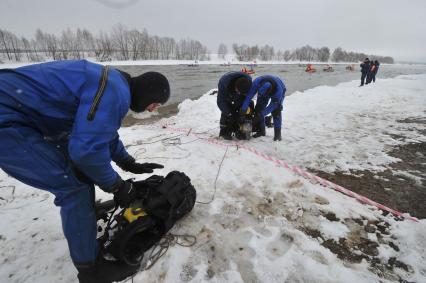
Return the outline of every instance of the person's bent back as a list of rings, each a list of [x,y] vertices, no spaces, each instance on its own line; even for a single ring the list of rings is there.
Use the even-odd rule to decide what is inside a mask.
[[[257,100],[255,110],[255,118],[254,125],[258,125],[258,130],[253,137],[265,136],[265,116],[272,114],[274,126],[274,140],[281,140],[282,113],[284,100],[286,89],[284,82],[279,77],[271,75],[265,75],[259,77],[254,80],[251,88],[242,106],[241,112],[245,112],[251,100],[257,94]]]
[[[228,72],[219,79],[218,86],[217,105],[221,111],[220,126],[220,131],[219,136],[229,140],[232,139],[232,135],[236,133],[238,129],[239,115],[239,110],[252,84],[252,80],[250,76],[243,72]]]

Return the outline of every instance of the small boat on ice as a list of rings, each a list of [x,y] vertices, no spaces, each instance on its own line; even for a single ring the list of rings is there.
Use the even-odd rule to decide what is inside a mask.
[[[199,65],[198,60],[195,60],[194,63],[189,64],[186,66],[191,67],[198,67]]]
[[[334,70],[331,65],[326,65],[323,69],[324,72],[334,72]]]
[[[312,73],[316,72],[317,70],[311,65],[313,64],[308,64],[305,70],[305,72]]]
[[[248,67],[243,67],[241,71],[245,73],[250,75],[255,74],[255,72],[253,68],[254,67],[246,68]]]

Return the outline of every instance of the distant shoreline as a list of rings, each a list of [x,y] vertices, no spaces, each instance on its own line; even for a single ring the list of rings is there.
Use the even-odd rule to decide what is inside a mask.
[[[148,60],[126,61],[112,61],[100,62],[95,60],[87,59],[89,61],[100,64],[104,65],[119,66],[173,66],[182,65],[187,66],[194,63],[194,61],[188,60]],[[256,64],[259,65],[304,65],[308,64],[319,65],[356,65],[362,62],[324,62],[294,61],[257,61]],[[0,69],[11,68],[15,68],[29,65],[43,63],[52,61],[44,61],[42,62],[26,62],[0,63]],[[227,61],[216,61],[198,61],[198,65],[220,65],[229,62]],[[253,61],[234,61],[228,63],[232,66],[241,66],[253,64]],[[384,63],[381,65],[426,65],[426,63],[396,63],[392,64]],[[190,68],[198,68],[193,66]]]

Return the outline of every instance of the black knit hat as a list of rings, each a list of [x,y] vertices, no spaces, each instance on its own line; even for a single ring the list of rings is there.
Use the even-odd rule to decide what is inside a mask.
[[[239,78],[235,80],[234,88],[240,93],[243,94],[247,94],[250,88],[252,83],[251,79],[250,79],[246,77],[239,77]]]
[[[170,96],[170,90],[169,83],[166,77],[160,73],[156,72],[148,72],[136,77],[132,77],[130,81],[131,83],[131,101],[130,110],[137,112],[141,112],[145,110],[150,104],[155,103],[159,103],[163,104],[167,102]]]

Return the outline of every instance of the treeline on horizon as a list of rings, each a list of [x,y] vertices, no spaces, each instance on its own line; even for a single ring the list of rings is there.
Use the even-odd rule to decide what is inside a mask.
[[[124,60],[210,60],[208,48],[200,42],[191,38],[176,40],[170,37],[161,37],[150,34],[145,30],[129,29],[121,24],[117,24],[108,32],[99,32],[96,36],[86,29],[78,28],[75,32],[69,28],[63,31],[60,36],[37,29],[33,38],[20,37],[9,31],[0,28],[0,63],[7,60],[17,62],[23,61],[38,62],[51,59],[57,60],[95,58],[99,61]],[[258,60],[269,61],[273,60],[280,61],[357,62],[367,57],[386,63],[394,63],[393,58],[388,56],[379,56],[345,51],[338,47],[331,53],[328,47],[315,48],[308,45],[293,50],[275,51],[274,47],[268,45],[262,46],[252,46],[234,43],[231,48],[239,61],[249,61]],[[220,58],[225,59],[228,52],[227,46],[221,42],[217,52]]]
[[[328,61],[337,62],[357,62],[362,61],[367,57],[374,60],[378,60],[380,62],[393,64],[394,60],[391,56],[386,56],[368,55],[364,53],[359,53],[350,51],[346,51],[339,47],[337,48],[331,53],[328,47],[315,48],[308,45],[292,50],[279,51],[275,52],[273,47],[268,45],[263,46],[263,47],[243,45],[233,44],[232,48],[239,61],[249,61],[259,59],[266,61],[274,60],[281,61],[287,61],[330,62]],[[221,44],[219,47],[219,56],[223,58],[225,57],[221,52],[224,48]]]

